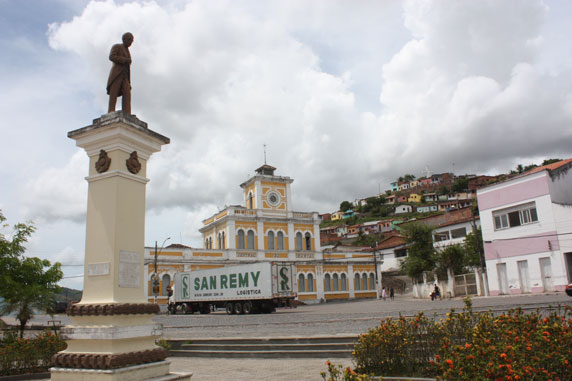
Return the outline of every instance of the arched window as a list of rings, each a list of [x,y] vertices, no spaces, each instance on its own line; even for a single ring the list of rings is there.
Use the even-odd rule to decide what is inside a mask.
[[[355,275],[355,284],[354,286],[356,291],[359,291],[361,287],[360,279],[360,275],[357,273]]]
[[[298,280],[298,292],[305,292],[305,279],[304,274],[300,274]]]
[[[324,290],[327,291],[331,291],[331,279],[330,274],[325,274],[324,279]]]
[[[347,289],[347,281],[346,274],[341,273],[341,289],[342,291],[346,291]]]
[[[369,277],[369,288],[370,290],[374,290],[376,289],[375,282],[375,276],[372,272]]]
[[[222,247],[222,240],[221,233],[218,233],[217,237],[218,239],[218,248],[221,249]]]
[[[274,250],[275,248],[275,236],[273,231],[269,231],[268,234],[268,249],[270,250]]]
[[[311,235],[310,233],[306,233],[305,236],[305,250],[310,251],[312,250],[311,239]]]
[[[205,249],[208,249],[208,246],[209,242],[207,237],[205,240],[205,245],[204,243]]]
[[[277,234],[277,249],[280,250],[284,250],[284,236],[283,232],[279,231]]]
[[[302,233],[298,232],[297,234],[296,232],[296,250],[301,251],[303,246],[302,245]]]
[[[168,296],[167,287],[168,286],[170,286],[170,277],[168,274],[164,274],[162,277],[161,294],[163,296]]]
[[[222,246],[221,244],[221,249],[225,249],[226,244],[225,241],[225,234],[224,230],[221,234],[221,240]]]
[[[368,277],[366,273],[363,273],[362,278],[362,290],[367,290],[368,288]]]
[[[308,274],[307,277],[307,282],[308,288],[307,286],[308,292],[314,292],[314,283],[313,276],[312,274]]]
[[[250,230],[248,232],[247,239],[248,249],[254,249],[255,247],[255,239],[254,241],[255,236],[254,235],[254,231]]]
[[[248,203],[249,209],[253,209],[253,196],[251,192],[250,192],[248,196]]]
[[[238,233],[238,249],[245,249],[245,234],[243,230],[239,230]]]
[[[333,290],[335,291],[339,291],[339,278],[338,274],[334,274],[333,277]]]

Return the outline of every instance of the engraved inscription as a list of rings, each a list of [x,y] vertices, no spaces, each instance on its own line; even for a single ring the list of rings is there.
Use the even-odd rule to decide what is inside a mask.
[[[110,273],[110,265],[109,261],[104,263],[94,263],[88,264],[88,276],[92,276],[107,275]]]
[[[119,256],[119,287],[134,288],[140,287],[141,279],[141,257],[139,253],[124,251],[120,251]]]

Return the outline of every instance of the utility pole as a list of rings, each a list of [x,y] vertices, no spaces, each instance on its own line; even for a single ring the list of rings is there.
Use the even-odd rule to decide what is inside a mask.
[[[373,255],[375,271],[375,280],[376,294],[376,298],[379,299],[380,298],[379,289],[378,272],[377,263],[376,248],[378,243],[376,241],[373,246]]]
[[[155,245],[154,266],[154,271],[153,275],[152,290],[154,297],[154,304],[157,304],[157,297],[159,293],[160,289],[160,285],[158,277],[157,269],[158,263],[158,255],[162,251],[164,244],[171,238],[169,237],[167,238],[166,238],[161,246],[160,250],[158,252],[157,245],[157,241],[155,241]]]
[[[473,234],[475,238],[477,246],[481,271],[480,277],[480,281],[483,286],[483,292],[485,296],[489,296],[488,285],[488,276],[486,272],[486,268],[483,262],[484,248],[482,244],[482,237],[478,237],[477,230],[475,214],[475,207],[473,204],[472,213],[472,226]]]

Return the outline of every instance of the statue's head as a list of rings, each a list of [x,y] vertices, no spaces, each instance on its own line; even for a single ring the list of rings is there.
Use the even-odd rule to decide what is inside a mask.
[[[127,47],[131,46],[132,42],[133,42],[134,38],[132,34],[133,33],[126,32],[128,33],[123,34],[122,38],[123,44]]]

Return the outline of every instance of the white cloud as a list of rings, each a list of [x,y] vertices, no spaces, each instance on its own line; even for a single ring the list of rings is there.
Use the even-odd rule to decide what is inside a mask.
[[[24,215],[28,218],[38,219],[43,221],[58,220],[62,219],[78,222],[83,222],[87,206],[87,184],[84,178],[87,174],[88,162],[87,155],[82,151],[77,151],[71,158],[68,164],[63,168],[49,168],[45,170],[36,178],[28,182],[24,188],[23,195]]]
[[[148,209],[158,217],[162,210],[184,209],[176,214],[187,236],[196,238],[200,221],[221,206],[241,203],[242,193],[238,186],[262,161],[262,144],[268,144],[268,163],[278,167],[278,174],[294,177],[294,207],[299,210],[330,211],[342,200],[368,196],[386,188],[389,181],[406,172],[419,175],[426,164],[435,171],[482,172],[506,170],[518,162],[554,155],[568,157],[572,137],[567,128],[572,118],[569,67],[552,67],[549,75],[537,63],[545,48],[555,43],[542,34],[548,11],[541,1],[510,3],[493,1],[471,2],[411,1],[398,10],[399,2],[368,2],[355,6],[345,2],[269,2],[200,1],[163,7],[155,2],[117,4],[112,1],[90,2],[81,15],[66,23],[51,26],[49,37],[51,46],[58,51],[73,52],[84,62],[91,78],[89,86],[103,114],[107,100],[104,89],[110,64],[106,55],[126,30],[133,32],[133,111],[153,129],[171,138],[172,143],[150,159]],[[61,190],[48,179],[58,176],[70,184],[82,183],[88,166],[75,161],[62,173],[52,168],[31,185],[29,208],[48,218],[79,219],[86,188]],[[378,102],[363,99],[376,88]]]

